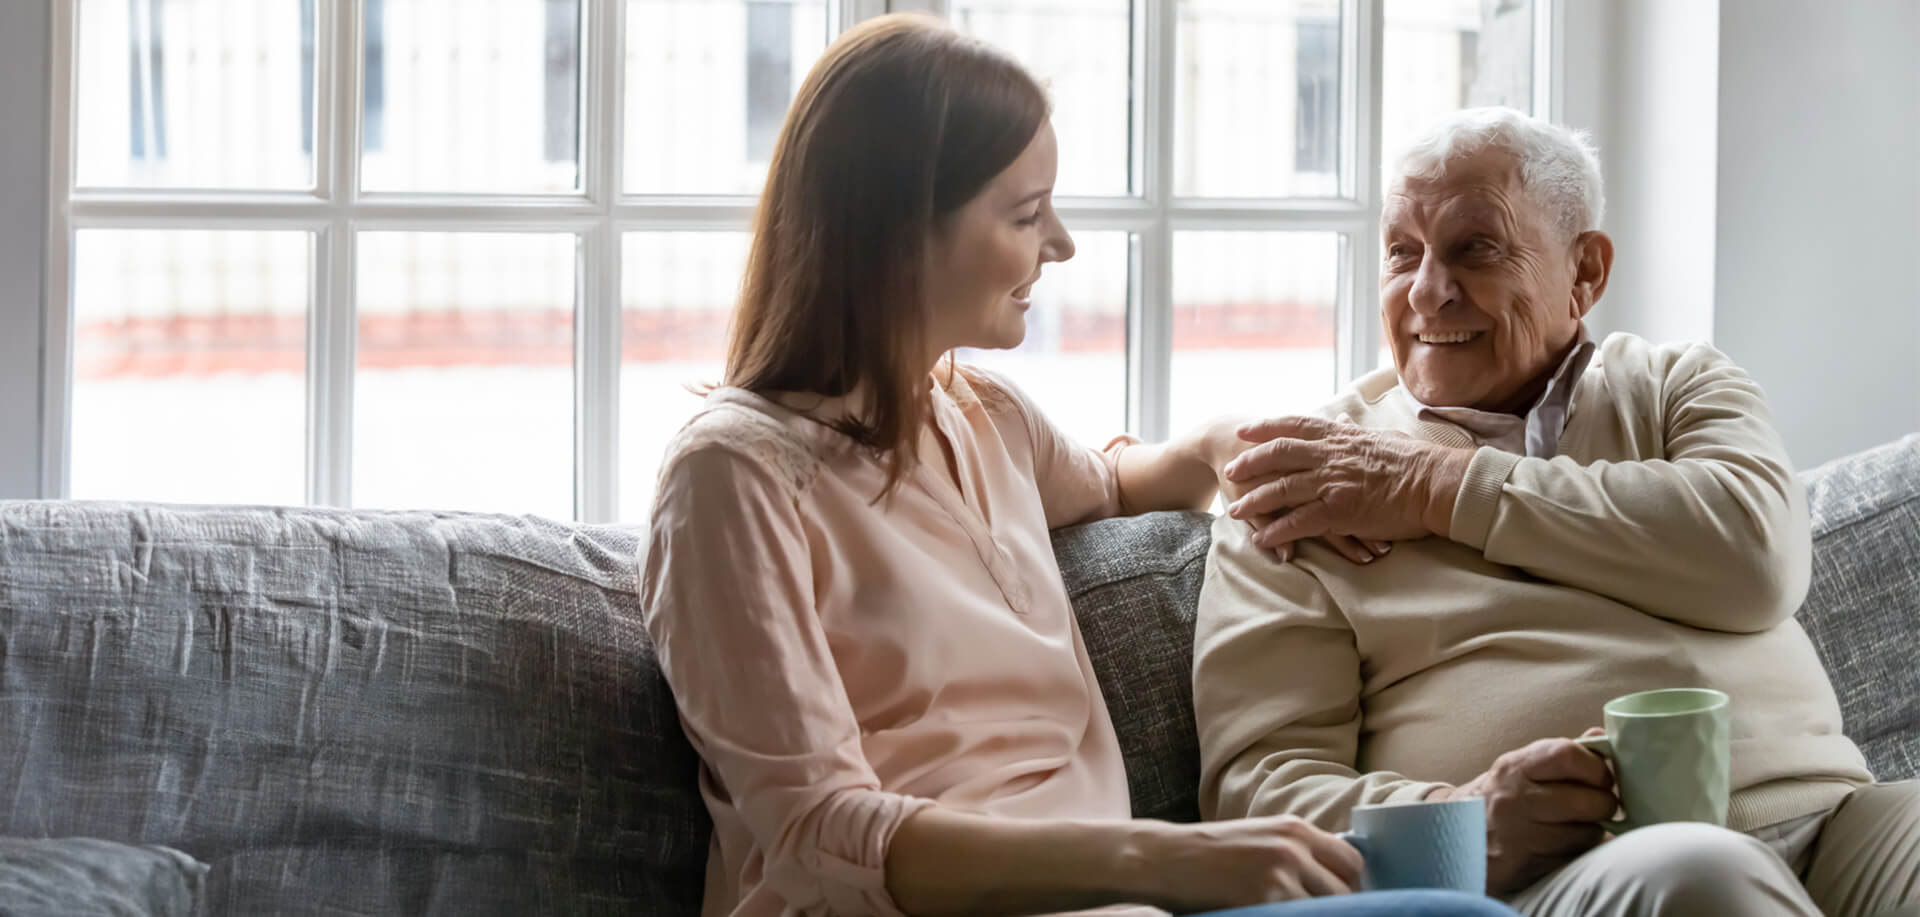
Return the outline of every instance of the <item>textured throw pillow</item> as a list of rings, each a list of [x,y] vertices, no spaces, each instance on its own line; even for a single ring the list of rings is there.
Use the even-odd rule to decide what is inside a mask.
[[[178,851],[158,846],[134,846],[88,838],[42,839],[0,838],[0,913],[10,917],[189,917],[196,913],[202,879],[209,867]]]

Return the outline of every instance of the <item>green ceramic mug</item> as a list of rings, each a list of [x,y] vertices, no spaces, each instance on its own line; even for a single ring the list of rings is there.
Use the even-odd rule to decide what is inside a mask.
[[[1668,822],[1704,822],[1724,827],[1728,810],[1730,754],[1730,697],[1713,689],[1682,688],[1642,692],[1615,698],[1603,707],[1606,735],[1577,739],[1577,743],[1607,759],[1613,768],[1625,819],[1606,825],[1616,834],[1639,827]]]

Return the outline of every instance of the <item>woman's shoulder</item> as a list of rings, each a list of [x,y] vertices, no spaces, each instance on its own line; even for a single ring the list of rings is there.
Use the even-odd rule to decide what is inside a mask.
[[[759,473],[795,496],[807,490],[823,464],[821,436],[809,428],[816,425],[767,399],[739,389],[721,387],[708,395],[704,405],[670,441],[660,462],[658,488],[662,493],[674,486],[687,484],[696,470],[726,469],[745,475]]]
[[[1032,407],[1028,397],[1005,375],[974,364],[956,363],[953,372],[946,385],[946,390],[956,403],[965,406],[969,400],[974,402],[997,419],[1012,419],[1026,424]]]

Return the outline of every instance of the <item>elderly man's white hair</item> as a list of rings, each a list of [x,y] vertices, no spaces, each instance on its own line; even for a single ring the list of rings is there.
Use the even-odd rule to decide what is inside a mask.
[[[1603,182],[1597,152],[1585,131],[1574,130],[1503,107],[1484,107],[1457,111],[1433,126],[1404,150],[1397,161],[1399,176],[1430,181],[1440,178],[1448,163],[1495,145],[1513,155],[1519,167],[1524,190],[1553,214],[1556,227],[1567,240],[1600,226],[1605,206]]]

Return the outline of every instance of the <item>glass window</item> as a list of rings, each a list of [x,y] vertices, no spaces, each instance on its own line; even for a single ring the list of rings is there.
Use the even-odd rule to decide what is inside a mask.
[[[1340,66],[1341,4],[1336,0],[1179,0],[1175,97],[1175,190],[1179,195],[1207,197],[1334,197],[1340,193],[1339,153],[1342,128]]]
[[[1097,447],[1126,430],[1128,282],[1130,255],[1130,236],[1123,232],[1087,232],[1075,234],[1076,255],[1066,262],[1047,265],[1033,291],[1025,341],[1010,351],[962,350],[958,359],[1004,373],[1044,410],[1051,421],[1083,444]]]
[[[1304,232],[1182,232],[1174,235],[1174,304],[1169,429],[1176,435],[1220,416],[1243,414],[1266,416],[1307,411],[1327,401],[1336,391],[1337,303],[1342,251],[1339,234]]]
[[[490,0],[478,11],[471,0],[380,0],[365,5],[362,143],[362,186],[369,191],[535,193],[565,192],[579,189],[579,120],[580,0]]]
[[[1531,112],[1533,60],[1532,3],[1519,0],[1386,0],[1382,58],[1382,188],[1393,175],[1397,155],[1415,136],[1442,115],[1460,108],[1501,105]]]
[[[201,503],[297,504],[304,501],[306,326],[311,267],[308,233],[151,230],[82,230],[75,235],[71,496],[83,499],[133,499]]]
[[[668,442],[703,403],[697,387],[720,383],[724,368],[727,326],[744,274],[751,234],[743,232],[634,232],[623,238],[622,361],[620,376],[620,519],[643,522],[650,513],[658,466]]]
[[[76,13],[78,41],[75,178],[82,187],[136,187],[298,189],[312,185],[311,128],[313,61],[309,43],[314,25],[312,3],[299,0],[80,0]]]
[[[758,194],[764,182],[770,155],[794,93],[826,45],[829,34],[826,0],[627,0],[624,189],[633,194]]]
[[[362,232],[358,238],[357,360],[353,403],[353,503],[360,507],[453,509],[534,514],[562,520],[573,518],[573,342],[577,237],[571,234]]]
[[[1059,143],[1058,195],[1123,196],[1132,191],[1130,158],[1134,105],[1132,62],[1133,3],[1128,0],[951,0],[949,16],[955,27],[990,42],[1024,64],[1047,85],[1054,104],[1052,118]]]

